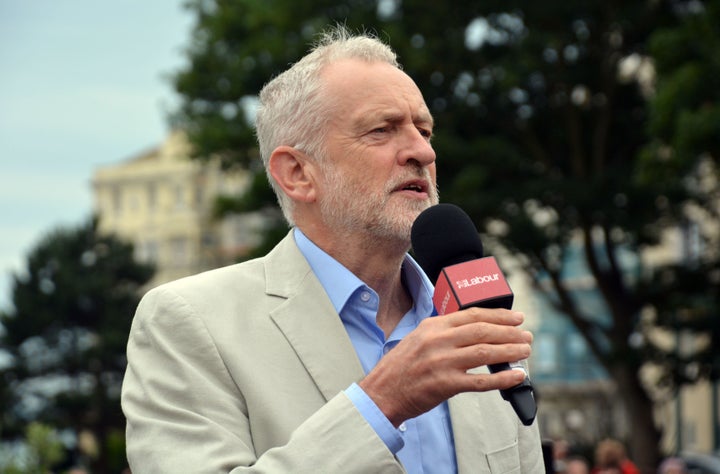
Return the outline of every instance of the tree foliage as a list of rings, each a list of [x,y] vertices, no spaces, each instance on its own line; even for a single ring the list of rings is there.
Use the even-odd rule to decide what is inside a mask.
[[[132,246],[112,236],[99,235],[95,219],[75,228],[61,228],[47,234],[28,254],[26,272],[14,276],[12,295],[13,308],[0,313],[0,321],[4,329],[0,345],[9,361],[0,368],[0,388],[3,397],[2,434],[5,438],[16,436],[28,422],[37,421],[62,429],[71,429],[74,433],[91,432],[102,447],[113,431],[124,431],[124,419],[119,404],[119,390],[126,363],[124,354],[132,316],[138,301],[138,289],[152,277],[154,268],[134,261]],[[110,472],[102,450],[97,460],[101,472]]]
[[[6,452],[6,458],[0,458],[0,467],[5,474],[44,474],[50,472],[53,467],[63,460],[65,453],[57,430],[41,423],[33,422],[28,425],[25,432],[26,451],[12,455]]]
[[[670,384],[718,375],[717,330],[710,324],[718,309],[718,255],[702,244],[695,266],[677,260],[646,265],[643,250],[660,243],[667,230],[688,224],[699,214],[717,218],[717,192],[718,126],[718,26],[720,19],[717,5],[697,0],[550,2],[429,2],[417,0],[253,1],[195,0],[187,5],[198,15],[186,68],[178,73],[174,83],[183,100],[175,122],[188,131],[198,157],[221,156],[228,166],[245,166],[261,177],[252,129],[251,103],[264,82],[302,56],[318,31],[337,22],[356,30],[372,30],[392,44],[405,68],[423,92],[437,123],[434,139],[442,200],[457,203],[469,213],[490,239],[511,250],[558,309],[573,322],[615,381],[632,419],[631,450],[642,465],[656,465],[660,433],[652,417],[652,394],[640,378],[640,369],[650,360],[664,369],[660,382]],[[684,358],[653,343],[647,329],[670,324],[709,334],[714,343],[703,353]],[[590,314],[568,284],[568,252],[579,247],[589,275],[606,305],[606,317]],[[271,195],[256,185],[253,206],[272,206]],[[700,244],[713,238],[709,228],[696,233]]]
[[[654,93],[649,102],[648,138],[639,156],[638,176],[641,181],[657,182],[663,187],[680,181],[687,195],[680,218],[680,224],[687,234],[683,244],[683,261],[671,263],[655,272],[647,288],[648,299],[657,312],[656,324],[679,332],[705,334],[704,350],[665,352],[654,346],[649,346],[665,369],[664,376],[671,386],[691,382],[699,378],[720,379],[720,329],[715,321],[720,307],[720,245],[718,238],[720,224],[720,188],[718,184],[718,162],[720,158],[720,62],[717,51],[720,46],[720,5],[716,2],[688,2],[676,6],[680,19],[678,24],[656,30],[648,43],[648,51],[654,62],[657,78]]]

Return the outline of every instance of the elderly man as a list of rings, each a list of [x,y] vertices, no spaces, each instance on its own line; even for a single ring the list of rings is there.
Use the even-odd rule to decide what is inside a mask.
[[[524,427],[497,391],[523,381],[524,373],[514,370],[490,374],[484,365],[528,358],[532,335],[520,328],[523,314],[502,309],[470,309],[432,318],[432,285],[409,255],[411,225],[420,212],[437,202],[432,117],[416,84],[400,69],[393,50],[375,38],[336,28],[326,34],[309,54],[263,87],[257,118],[257,136],[268,175],[292,231],[264,258],[182,279],[150,291],[138,306],[128,345],[128,367],[121,398],[127,418],[127,452],[133,473],[265,472],[270,473],[541,473],[543,464],[537,426]]]

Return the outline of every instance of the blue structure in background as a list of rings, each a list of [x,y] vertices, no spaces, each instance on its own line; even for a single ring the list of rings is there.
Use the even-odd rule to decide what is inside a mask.
[[[566,316],[555,310],[549,302],[546,295],[538,292],[537,297],[538,310],[542,317],[540,327],[534,331],[532,376],[534,382],[542,384],[587,382],[601,380],[607,380],[608,376],[605,370],[592,353],[584,338]],[[595,290],[582,290],[573,293],[579,298],[585,308],[592,306],[598,306],[598,311],[602,311],[602,304]]]
[[[547,293],[535,291],[535,299],[541,319],[540,326],[534,331],[535,335],[533,346],[533,380],[541,384],[574,383],[608,380],[609,376],[603,366],[599,363],[582,335],[567,316],[558,311],[551,303],[552,289]],[[586,265],[582,246],[571,243],[566,250],[563,276],[563,280],[570,289],[573,297],[584,314],[601,324],[604,320],[609,324],[611,319],[603,299],[597,289]],[[638,268],[628,255],[623,260],[624,268]]]

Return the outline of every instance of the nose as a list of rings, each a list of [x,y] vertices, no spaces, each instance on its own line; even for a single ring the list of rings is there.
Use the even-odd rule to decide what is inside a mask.
[[[413,125],[411,125],[406,128],[402,145],[398,153],[398,160],[400,165],[406,165],[409,161],[414,161],[424,167],[434,163],[436,158],[436,154],[429,140],[425,133]]]

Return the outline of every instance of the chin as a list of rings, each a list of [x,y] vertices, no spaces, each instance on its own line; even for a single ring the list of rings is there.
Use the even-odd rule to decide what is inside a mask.
[[[388,218],[378,222],[376,226],[373,226],[373,233],[378,237],[386,239],[396,240],[405,243],[409,246],[412,226],[415,220],[421,211],[411,212],[395,213]]]

